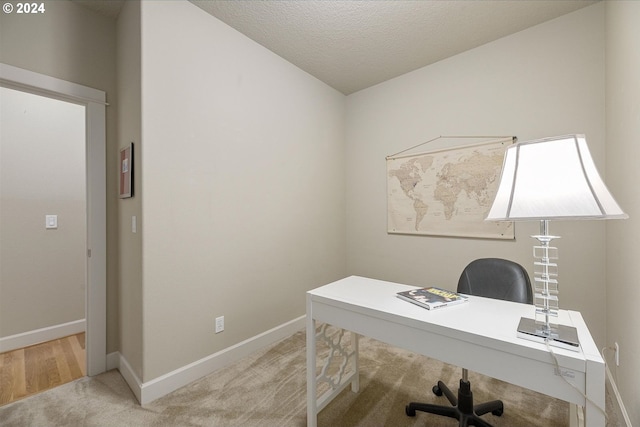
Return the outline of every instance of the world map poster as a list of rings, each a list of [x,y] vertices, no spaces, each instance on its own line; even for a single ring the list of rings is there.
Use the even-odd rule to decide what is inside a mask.
[[[388,216],[388,233],[502,239],[514,239],[514,222],[485,221],[498,187],[505,151],[513,141],[511,137],[482,143],[406,156],[387,158]]]

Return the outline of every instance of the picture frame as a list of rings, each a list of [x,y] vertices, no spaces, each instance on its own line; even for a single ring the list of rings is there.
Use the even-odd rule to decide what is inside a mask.
[[[119,174],[120,178],[119,191],[119,198],[123,199],[133,197],[134,195],[134,143],[132,142],[120,150],[119,155]]]

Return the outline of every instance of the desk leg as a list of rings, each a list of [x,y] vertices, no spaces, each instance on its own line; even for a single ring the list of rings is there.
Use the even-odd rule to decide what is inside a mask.
[[[585,416],[585,427],[600,427],[605,425],[605,416],[603,412],[605,409],[605,368],[603,363],[587,359],[586,368],[586,396],[590,399],[587,400],[584,412]]]
[[[317,427],[317,405],[316,352],[316,323],[312,316],[310,301],[307,301],[306,328],[307,374],[307,427]]]
[[[335,331],[325,323],[321,324],[320,331],[316,333],[316,322],[311,315],[310,306],[307,310],[306,346],[307,352],[307,427],[317,427],[317,414],[334,398],[343,390],[350,385],[353,392],[359,391],[359,374],[358,357],[359,335],[351,331],[350,346],[342,341],[347,331],[339,328]],[[317,364],[317,339],[321,339],[328,348],[328,353],[320,374],[316,376]],[[318,383],[328,384],[328,389],[318,398]]]
[[[581,406],[571,403],[570,402],[569,411],[569,427],[584,427],[584,408]]]
[[[352,364],[355,374],[351,383],[351,388],[352,392],[358,392],[359,390],[359,335],[354,332],[351,332],[351,338],[353,354],[354,354]]]

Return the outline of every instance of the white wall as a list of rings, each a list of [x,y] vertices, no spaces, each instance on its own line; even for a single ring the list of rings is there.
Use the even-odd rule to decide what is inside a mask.
[[[124,3],[117,21],[117,70],[119,107],[118,112],[118,149],[124,148],[130,142],[134,142],[134,198],[118,199],[118,258],[119,272],[117,293],[119,306],[118,327],[120,342],[119,351],[138,378],[142,378],[142,331],[143,327],[142,316],[142,225],[141,216],[142,196],[140,192],[142,175],[141,162],[142,158],[141,129],[141,75],[140,2],[131,0]],[[132,232],[132,219],[136,217],[136,232]]]
[[[614,375],[632,424],[636,426],[640,425],[640,405],[638,399],[640,392],[640,313],[637,306],[640,299],[640,281],[638,277],[637,266],[640,259],[640,193],[637,186],[640,181],[640,171],[637,164],[640,157],[640,46],[640,2],[632,1],[606,2],[607,50],[607,182],[620,204],[631,218],[624,221],[611,221],[607,225],[607,345],[612,346],[617,342],[620,347],[620,367],[615,366],[612,350],[606,352],[609,365]]]
[[[585,133],[596,164],[604,174],[605,163],[604,56],[604,4],[597,4],[488,44],[351,95],[347,99],[347,256],[349,273],[420,285],[436,285],[454,289],[463,267],[475,258],[495,256],[515,260],[533,272],[532,247],[535,241],[528,236],[539,232],[537,223],[517,223],[515,241],[389,235],[386,231],[386,180],[385,157],[440,135],[515,135],[520,141],[570,133]],[[563,237],[557,241],[560,257],[560,306],[581,311],[598,344],[604,344],[606,319],[603,301],[605,277],[605,223],[596,221],[552,222],[550,231]]]
[[[82,320],[85,316],[86,259],[86,221],[85,110],[83,106],[2,87],[0,91],[0,309],[0,338]],[[45,229],[45,215],[58,215],[58,228]]]
[[[344,96],[186,1],[142,2],[142,184],[143,352],[143,378],[145,382],[305,314],[305,291],[345,276],[344,171]],[[225,315],[225,332],[214,335],[214,317]]]

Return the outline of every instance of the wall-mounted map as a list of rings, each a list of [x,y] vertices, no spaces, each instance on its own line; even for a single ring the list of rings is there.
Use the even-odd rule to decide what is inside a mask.
[[[387,158],[388,203],[388,233],[507,239],[514,239],[514,227],[512,222],[502,222],[484,221],[497,191],[505,150],[514,141],[510,137],[483,143],[407,156]]]

